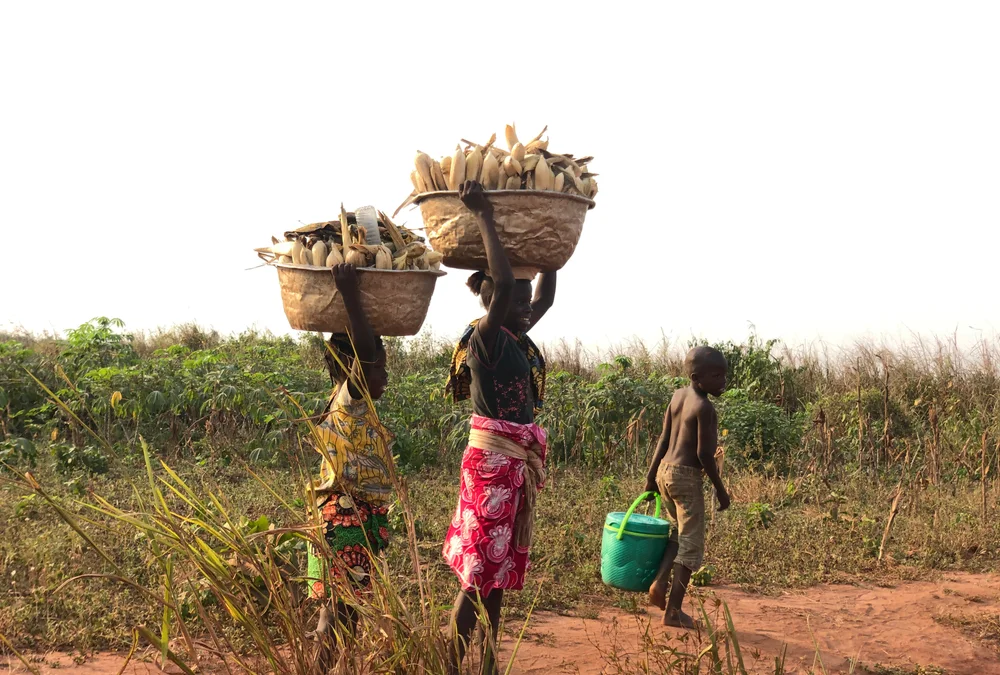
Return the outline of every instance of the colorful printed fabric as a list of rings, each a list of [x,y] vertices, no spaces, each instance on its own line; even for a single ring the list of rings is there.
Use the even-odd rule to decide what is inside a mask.
[[[372,559],[389,546],[388,506],[377,506],[343,493],[328,493],[318,506],[323,520],[323,533],[331,551],[339,560],[329,564],[330,578],[341,579],[342,570],[346,568],[350,583],[357,594],[371,587]],[[311,598],[320,599],[330,595],[324,589],[321,558],[310,549],[309,572],[308,576],[311,580]]]
[[[469,344],[479,320],[478,318],[469,325],[454,348],[449,376],[446,387],[446,392],[451,394],[455,402],[469,399],[471,395],[472,374],[467,363]],[[543,406],[546,375],[546,366],[544,358],[540,350],[526,333],[514,334],[518,345],[524,353],[531,367],[531,381],[535,413],[539,413]]]
[[[393,461],[391,453],[392,435],[380,422],[365,400],[356,400],[351,397],[349,388],[345,382],[332,395],[328,413],[317,428],[317,433],[325,444],[325,453],[317,449],[324,457],[319,481],[313,485],[317,496],[317,505],[331,493],[338,492],[347,493],[362,501],[378,505],[387,504],[392,498],[391,465]]]
[[[444,557],[459,579],[465,591],[477,590],[484,598],[495,588],[519,590],[523,588],[526,572],[530,568],[529,549],[517,546],[515,539],[515,525],[518,513],[524,506],[525,462],[494,452],[479,449],[471,446],[466,447],[462,462],[462,474],[458,503],[443,548]],[[545,458],[546,432],[536,424],[525,425],[473,416],[472,428],[503,436],[526,448],[538,444],[543,462]]]

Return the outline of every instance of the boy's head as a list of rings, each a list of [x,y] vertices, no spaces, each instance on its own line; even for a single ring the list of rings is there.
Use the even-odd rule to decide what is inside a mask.
[[[344,334],[332,334],[327,343],[329,349],[325,350],[324,356],[331,380],[335,386],[339,386],[347,380],[349,372],[353,369],[355,360],[355,351],[348,335]],[[381,336],[376,336],[376,355],[374,363],[367,369],[366,380],[369,395],[372,400],[378,400],[383,394],[387,385],[386,352]]]
[[[705,392],[717,396],[721,395],[725,388],[728,365],[724,356],[719,350],[706,346],[699,346],[690,350],[685,359],[685,370],[693,385]]]
[[[514,333],[524,333],[530,328],[532,312],[531,304],[532,296],[531,281],[522,279],[516,281],[513,298],[503,323],[504,327]],[[480,298],[484,308],[488,310],[492,301],[494,290],[493,280],[486,272],[480,271],[469,276],[467,284],[471,291]]]

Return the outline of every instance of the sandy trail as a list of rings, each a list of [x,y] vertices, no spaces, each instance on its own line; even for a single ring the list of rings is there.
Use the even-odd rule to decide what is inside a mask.
[[[892,588],[820,585],[801,592],[788,592],[776,597],[764,597],[721,586],[714,593],[730,607],[745,659],[756,649],[762,657],[756,665],[746,664],[751,673],[773,673],[774,658],[787,643],[786,671],[790,673],[806,673],[813,665],[816,639],[827,673],[847,673],[852,659],[860,656],[860,664],[907,667],[935,666],[950,674],[1000,675],[1000,654],[936,621],[934,617],[970,615],[985,612],[1000,613],[1000,576],[947,574],[935,582],[907,582]],[[617,672],[605,662],[612,634],[616,634],[619,650],[638,655],[646,630],[663,644],[663,636],[679,636],[681,631],[662,627],[658,610],[637,617],[606,611],[596,621],[546,614],[539,615],[528,629],[529,642],[516,657],[517,673],[576,673],[586,675]]]
[[[729,587],[718,587],[713,593],[729,605],[750,673],[773,673],[774,656],[787,644],[786,673],[808,673],[814,661],[814,635],[828,673],[848,673],[850,659],[860,656],[861,664],[903,667],[934,666],[951,675],[1000,675],[1000,654],[934,619],[938,617],[1000,612],[1000,575],[947,574],[935,581],[902,583],[892,588],[835,585],[818,586],[799,592],[787,592],[775,597],[756,596]],[[645,634],[662,645],[667,638],[674,647],[686,649],[677,639],[682,632],[660,626],[658,611],[634,616],[614,610],[603,610],[597,618],[587,619],[544,613],[536,614],[527,630],[525,641],[516,657],[514,672],[526,675],[536,673],[595,675],[621,672],[607,662],[612,651],[634,663],[641,662]],[[63,653],[34,657],[40,673],[77,673],[81,675],[116,675],[124,662],[120,655],[100,654],[79,665]],[[164,672],[150,663],[133,661],[124,672],[140,675]],[[9,664],[12,673],[28,672],[13,660]],[[754,662],[753,652],[759,652],[760,660]]]

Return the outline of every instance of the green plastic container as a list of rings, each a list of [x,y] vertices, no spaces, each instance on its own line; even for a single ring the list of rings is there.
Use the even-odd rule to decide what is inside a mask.
[[[307,574],[305,580],[308,594],[311,594],[313,585],[316,581],[323,581],[325,577],[323,568],[322,559],[314,554],[312,545],[307,545]]]
[[[660,518],[661,506],[660,494],[647,491],[638,497],[626,513],[614,512],[607,515],[603,532],[601,558],[601,572],[603,583],[625,591],[645,592],[653,582],[666,548],[670,532],[670,523]],[[652,517],[634,513],[637,507],[651,495],[655,495],[655,511]]]

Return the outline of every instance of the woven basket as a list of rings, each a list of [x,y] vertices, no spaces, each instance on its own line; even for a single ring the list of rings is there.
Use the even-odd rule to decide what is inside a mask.
[[[418,333],[425,319],[437,279],[446,273],[439,271],[409,270],[400,271],[362,268],[357,270],[362,306],[375,334],[385,336],[410,336]],[[273,264],[277,269],[284,311],[291,327],[297,330],[343,333],[348,331],[348,316],[330,268]]]
[[[580,196],[549,191],[521,190],[497,190],[486,193],[494,209],[498,236],[506,251],[512,267],[538,271],[554,271],[563,267],[574,251],[579,240],[587,211],[595,206],[593,201]],[[422,193],[413,199],[420,208],[427,236],[432,248],[444,255],[443,263],[452,268],[475,270],[489,269],[478,223],[473,213],[466,208],[455,191]]]

